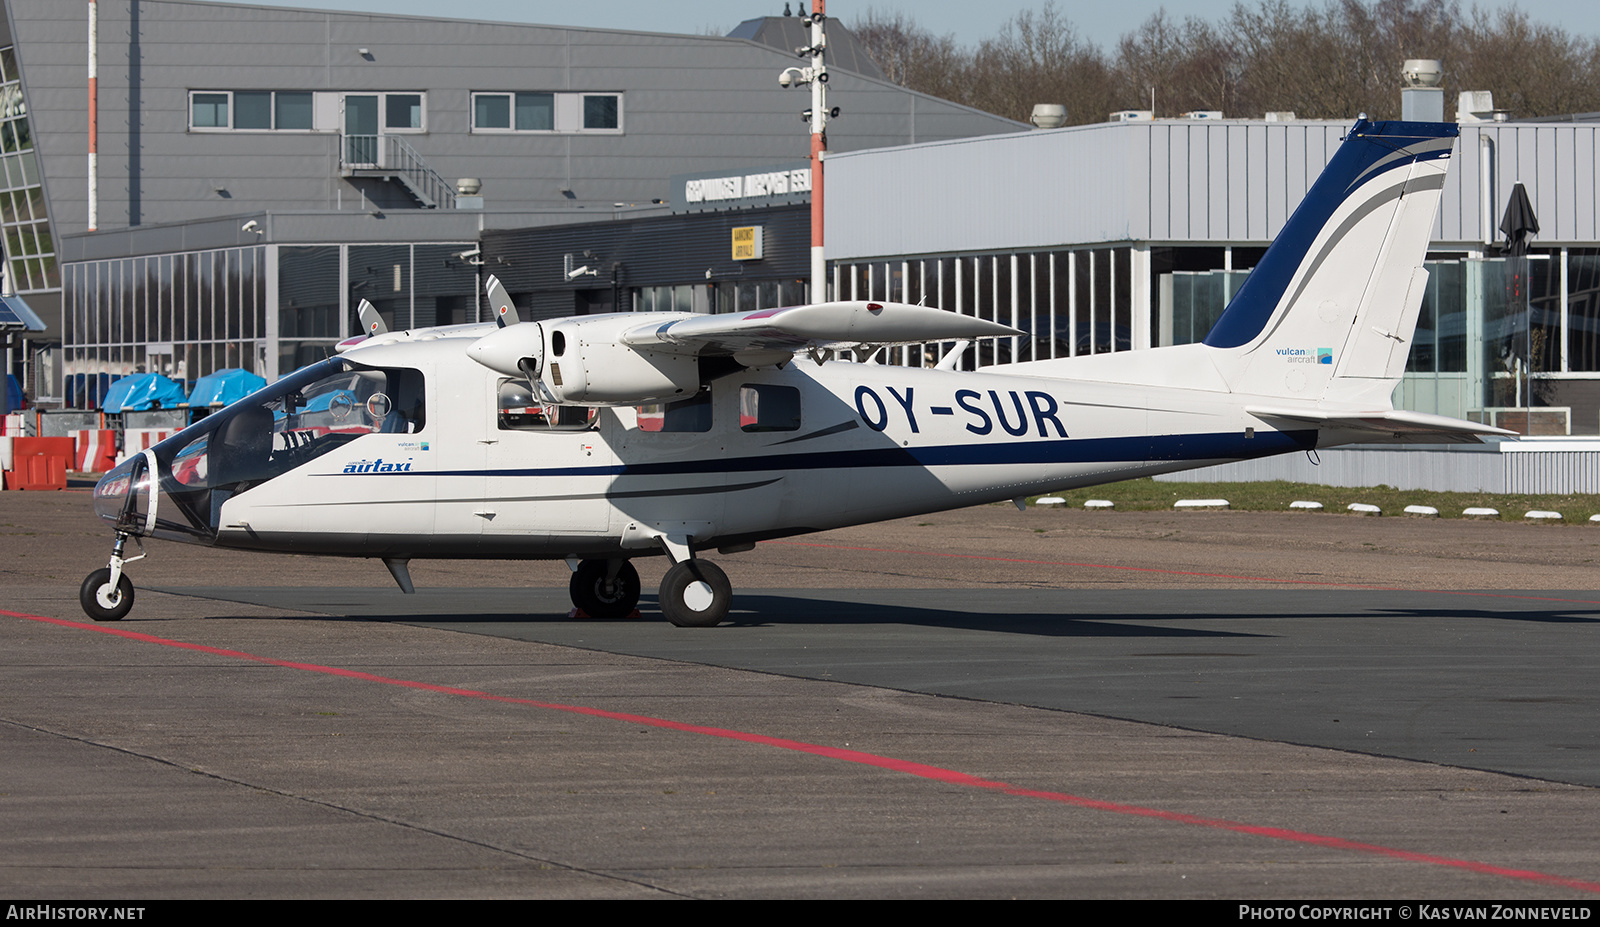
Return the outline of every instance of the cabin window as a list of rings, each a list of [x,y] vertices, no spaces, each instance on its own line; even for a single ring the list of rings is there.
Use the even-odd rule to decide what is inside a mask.
[[[786,386],[755,384],[743,385],[740,390],[740,429],[745,432],[778,432],[799,430],[800,425],[800,394],[798,389]]]
[[[529,381],[525,379],[506,379],[500,381],[498,392],[498,430],[538,431],[561,430],[581,430],[591,427],[598,415],[598,408],[591,407],[544,404],[536,397]]]
[[[710,431],[712,423],[711,393],[703,391],[692,398],[675,402],[647,405],[637,407],[638,430],[649,432],[702,433]]]

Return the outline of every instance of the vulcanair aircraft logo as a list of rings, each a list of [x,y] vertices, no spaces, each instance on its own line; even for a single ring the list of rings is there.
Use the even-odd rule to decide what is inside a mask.
[[[1288,363],[1295,364],[1314,364],[1333,365],[1333,352],[1331,348],[1321,347],[1313,349],[1305,348],[1286,347],[1275,349],[1275,353]]]

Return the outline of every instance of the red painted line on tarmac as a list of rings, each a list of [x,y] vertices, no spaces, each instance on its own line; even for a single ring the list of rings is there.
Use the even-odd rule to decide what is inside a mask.
[[[607,710],[492,694],[480,691],[389,677],[331,666],[283,660],[240,651],[169,639],[122,628],[0,610],[1,615],[74,629],[91,631],[131,640],[273,666],[492,702],[520,705],[777,748],[886,770],[942,783],[990,790],[1018,797],[1036,799],[1076,807],[1372,855],[1600,894],[1600,883],[1405,850],[1290,829],[1263,826],[1094,799],[1060,792],[1031,789],[940,767],[853,750],[728,729],[717,728]]]
[[[1080,562],[1038,560],[955,553],[882,548],[775,540],[760,542],[764,545],[809,547],[822,549],[910,555],[1033,565],[1111,570],[1224,579],[1279,584],[1358,589],[1380,591],[1413,591],[1462,596],[1474,596],[1595,605],[1600,605],[1600,600],[1593,600],[1547,597],[1469,590],[1414,589],[1379,585],[1291,579]]]

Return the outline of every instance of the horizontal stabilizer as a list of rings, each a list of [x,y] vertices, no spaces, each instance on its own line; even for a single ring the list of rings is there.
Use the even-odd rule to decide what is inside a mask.
[[[1488,425],[1426,413],[1398,410],[1335,412],[1310,409],[1296,409],[1247,406],[1245,411],[1260,418],[1305,423],[1321,428],[1371,432],[1386,439],[1414,443],[1476,443],[1484,436],[1517,436],[1516,432]]]
[[[623,333],[621,342],[637,348],[687,348],[699,355],[734,354],[748,352],[793,352],[813,348],[845,348],[857,345],[888,345],[1022,335],[1021,331],[1000,324],[931,307],[887,302],[845,301],[769,309],[726,315],[697,315],[644,325]]]

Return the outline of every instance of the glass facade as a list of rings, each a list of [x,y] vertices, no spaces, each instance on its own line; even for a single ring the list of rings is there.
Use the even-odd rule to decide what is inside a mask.
[[[20,82],[13,47],[0,48],[0,229],[3,233],[7,272],[14,290],[21,294],[52,291],[61,286],[56,260],[56,250],[45,202],[27,109]]]
[[[1123,351],[1149,346],[1148,339],[1135,336],[1135,248],[1125,247],[936,257],[835,264],[832,269],[836,299],[871,299],[924,304],[1022,329],[1024,336],[981,339],[962,359],[959,368]],[[895,347],[885,362],[930,366],[938,362],[948,345]]]
[[[724,313],[748,311],[806,304],[809,290],[809,280],[790,278],[774,280],[748,280],[633,288],[629,291],[633,310],[644,312],[673,312]]]
[[[113,378],[139,372],[159,373],[189,386],[196,379],[221,369],[240,368],[262,375],[265,368],[266,308],[265,247],[258,246],[68,264],[63,285],[64,400],[68,407],[89,407],[98,391],[86,386],[107,375]]]
[[[478,269],[459,258],[467,243],[381,245],[265,245],[66,264],[63,291],[64,402],[68,408],[93,408],[109,379],[140,372],[161,373],[189,387],[195,379],[221,369],[238,367],[271,379],[332,356],[339,340],[361,330],[354,313],[362,298],[372,301],[392,330],[478,321]],[[270,258],[276,258],[276,274],[269,272]]]

